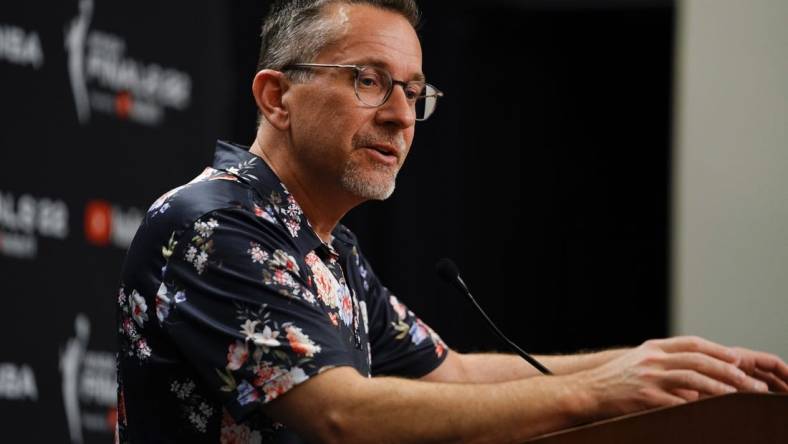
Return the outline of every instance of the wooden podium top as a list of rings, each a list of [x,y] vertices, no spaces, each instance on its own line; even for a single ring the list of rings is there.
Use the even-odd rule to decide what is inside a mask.
[[[528,444],[623,443],[651,444],[662,443],[678,444],[683,443],[745,443],[749,444],[770,443],[788,443],[788,394],[762,394],[737,393],[708,398],[674,407],[656,409],[602,421],[549,434],[527,441]]]

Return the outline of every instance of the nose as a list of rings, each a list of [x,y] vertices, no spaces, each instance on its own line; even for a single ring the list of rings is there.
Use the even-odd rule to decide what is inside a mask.
[[[415,105],[409,102],[407,99],[403,85],[395,84],[388,99],[383,105],[379,107],[376,116],[377,123],[395,126],[400,129],[405,129],[415,125]]]

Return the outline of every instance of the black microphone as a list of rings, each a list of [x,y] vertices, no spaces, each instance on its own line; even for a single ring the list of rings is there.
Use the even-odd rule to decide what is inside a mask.
[[[510,340],[501,332],[475,300],[471,294],[468,288],[460,276],[459,271],[455,264],[449,258],[442,258],[436,264],[436,272],[442,279],[459,290],[466,295],[482,315],[496,335],[507,344],[513,350],[534,367],[547,376],[553,374],[548,369]]]

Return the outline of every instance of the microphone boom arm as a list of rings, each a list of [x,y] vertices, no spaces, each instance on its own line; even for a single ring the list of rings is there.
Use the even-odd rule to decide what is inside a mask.
[[[545,375],[552,375],[552,372],[508,338],[501,332],[477,302],[470,292],[467,286],[460,276],[456,266],[449,258],[442,258],[436,265],[437,274],[445,281],[453,285],[468,297],[472,303],[482,315],[495,334],[520,356],[535,368]]]
[[[470,292],[466,285],[459,275],[457,277],[456,284],[468,297],[473,304],[482,315],[494,333],[512,349],[530,364],[542,373],[546,375],[552,375],[552,372],[522,349],[502,333],[492,321],[486,313],[477,302]]]

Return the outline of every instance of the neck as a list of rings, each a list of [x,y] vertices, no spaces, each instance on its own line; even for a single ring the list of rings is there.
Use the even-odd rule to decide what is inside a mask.
[[[318,177],[303,170],[303,166],[293,154],[293,150],[286,141],[267,136],[262,123],[258,134],[250,149],[250,153],[254,154],[265,160],[299,205],[316,234],[325,243],[330,243],[332,232],[341,219],[348,211],[364,201],[356,197],[350,196],[336,185],[321,183]]]

